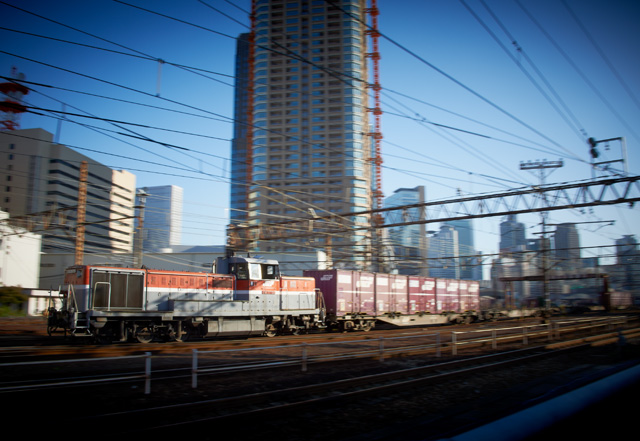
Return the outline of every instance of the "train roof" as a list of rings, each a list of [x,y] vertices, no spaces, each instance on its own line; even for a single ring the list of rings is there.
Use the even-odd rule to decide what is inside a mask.
[[[264,264],[279,265],[278,260],[272,259],[265,259],[257,257],[250,257],[233,256],[225,258],[230,263],[257,263]]]

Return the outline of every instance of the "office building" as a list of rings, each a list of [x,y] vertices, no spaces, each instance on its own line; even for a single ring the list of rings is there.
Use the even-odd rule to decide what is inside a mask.
[[[177,245],[181,245],[182,229],[183,193],[183,188],[173,185],[146,187],[139,189],[138,194],[140,194],[140,189],[144,194],[144,200],[143,240],[142,249],[146,252],[156,252],[172,248]]]
[[[576,269],[582,267],[580,247],[579,234],[574,223],[565,223],[557,225],[554,235],[555,257],[559,267],[566,269]]]
[[[6,166],[0,167],[0,180],[2,184],[1,208],[9,213],[11,223],[43,234],[43,252],[67,252],[76,248],[75,238],[79,201],[82,164],[86,162],[87,168],[86,214],[85,219],[84,252],[131,252],[133,248],[134,207],[135,199],[135,176],[127,171],[111,169],[63,145],[52,142],[54,136],[41,128],[0,132],[0,156]]]
[[[612,267],[613,279],[613,285],[617,288],[638,293],[640,286],[640,251],[638,248],[638,243],[634,235],[626,235],[615,241],[616,251],[616,264]]]
[[[387,228],[390,245],[393,250],[393,260],[395,264],[395,268],[400,274],[421,275],[426,275],[427,264],[425,223],[420,224],[404,225]],[[384,200],[384,206],[388,208],[421,204],[425,202],[425,194],[423,185],[412,188],[400,188]],[[390,225],[424,220],[424,208],[414,207],[403,210],[393,210],[386,213],[385,224]]]
[[[248,169],[247,147],[249,126],[248,121],[248,97],[249,65],[248,61],[249,53],[249,34],[241,34],[237,40],[236,51],[234,101],[234,121],[233,136],[231,148],[231,165],[230,224],[243,224],[247,219],[247,208],[248,186],[249,180],[247,175]]]
[[[445,223],[454,228],[458,233],[458,248],[460,259],[460,278],[467,280],[478,280],[482,279],[482,271],[481,262],[476,251],[474,241],[474,233],[471,219],[450,220]]]
[[[232,182],[249,185],[246,201],[241,204],[242,190],[232,186],[232,217],[242,220],[242,212],[246,211],[249,226],[267,225],[302,217],[332,215],[337,216],[371,210],[373,197],[370,130],[368,120],[365,8],[365,0],[343,0],[333,5],[325,1],[301,0],[296,2],[280,0],[258,0],[255,23],[256,37],[253,77],[254,85],[250,160],[251,179],[244,180],[240,157],[243,146],[239,135],[233,145],[235,170],[232,174]],[[265,251],[297,251],[327,249],[337,265],[362,265],[370,251],[370,234],[368,230],[357,228],[370,226],[369,215],[349,215],[346,220],[352,228],[330,235],[321,235],[311,232],[277,240],[254,242],[254,249]],[[248,62],[241,37],[238,47],[238,66]],[[237,91],[236,100],[243,99]]]
[[[527,244],[525,236],[525,229],[524,224],[516,220],[516,215],[508,215],[506,220],[500,223],[500,253],[514,253],[523,251],[526,247]]]
[[[440,227],[440,231],[429,238],[428,245],[429,269],[429,275],[432,277],[437,277],[455,279],[460,279],[459,238],[458,231],[450,225],[443,223]]]

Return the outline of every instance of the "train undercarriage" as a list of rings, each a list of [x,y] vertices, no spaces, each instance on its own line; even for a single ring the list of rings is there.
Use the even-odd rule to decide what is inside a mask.
[[[100,343],[119,342],[132,342],[149,343],[155,341],[185,341],[191,339],[203,339],[209,337],[244,336],[258,336],[297,335],[322,327],[314,315],[253,317],[191,317],[169,318],[158,316],[143,317],[139,316],[124,317],[94,316],[86,314],[50,309],[48,321],[48,334],[62,333],[66,336],[82,338],[90,338]]]

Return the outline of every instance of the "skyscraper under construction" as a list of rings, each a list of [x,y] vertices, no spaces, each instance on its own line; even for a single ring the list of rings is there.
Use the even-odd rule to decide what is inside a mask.
[[[262,251],[304,251],[327,249],[338,266],[360,266],[369,258],[371,233],[366,227],[371,225],[370,214],[356,214],[373,209],[379,191],[376,187],[376,144],[379,134],[370,124],[371,115],[379,115],[379,107],[370,102],[367,60],[378,55],[367,51],[367,40],[372,28],[366,24],[366,0],[339,0],[328,2],[321,0],[255,0],[251,34],[239,37],[236,66],[236,129],[232,146],[232,185],[230,225],[244,224],[252,228],[251,249]],[[302,218],[317,219],[297,234],[283,226],[282,234],[264,238],[258,228]],[[340,224],[351,227],[338,229],[329,234],[318,234],[320,224],[333,222],[329,215],[341,217]]]

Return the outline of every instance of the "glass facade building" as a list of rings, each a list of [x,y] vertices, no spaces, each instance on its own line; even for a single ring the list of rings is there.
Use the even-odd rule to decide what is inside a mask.
[[[397,271],[401,274],[420,275],[427,275],[426,231],[424,223],[410,225],[406,225],[388,228],[388,237],[393,249],[393,255]],[[384,204],[386,208],[423,204],[425,200],[425,190],[423,186],[412,188],[398,188],[392,195],[384,199]],[[412,220],[424,220],[424,210],[416,207],[406,210],[393,210],[386,213],[385,224],[396,224]]]
[[[247,218],[246,204],[248,191],[247,143],[248,139],[248,89],[247,84],[249,77],[248,73],[249,65],[248,61],[249,53],[249,34],[241,34],[237,40],[236,51],[235,76],[234,128],[231,152],[231,183],[230,206],[230,221],[233,225],[245,222]]]
[[[182,226],[183,196],[183,188],[172,185],[161,186],[145,187],[141,189],[147,194],[145,198],[145,207],[143,225],[143,242],[142,247],[144,251],[151,252],[156,252],[172,248],[173,246],[181,244]]]

